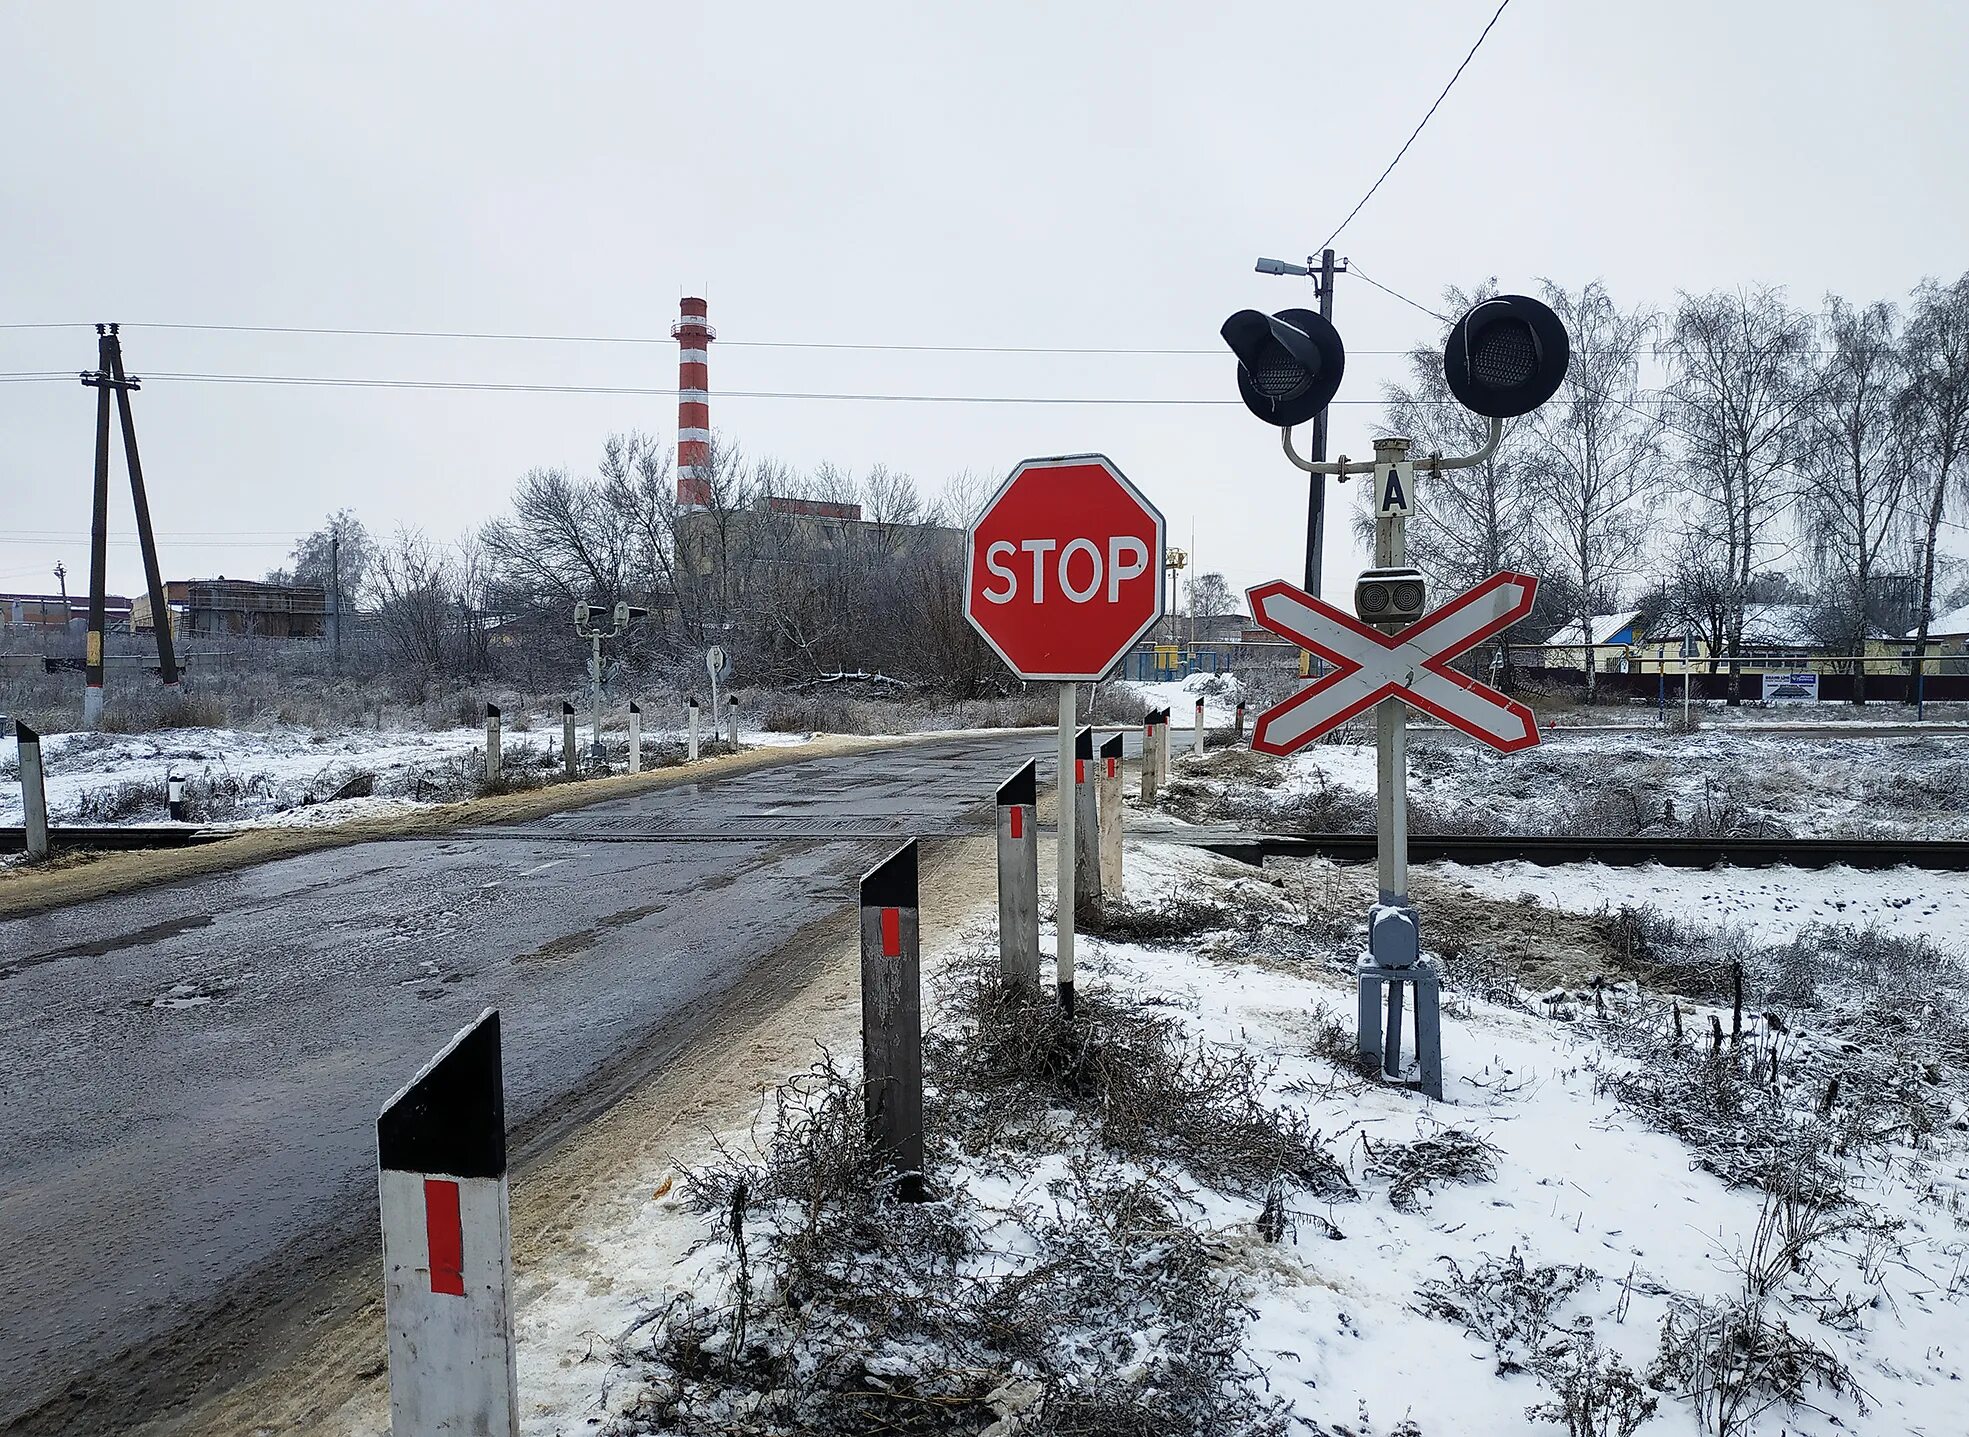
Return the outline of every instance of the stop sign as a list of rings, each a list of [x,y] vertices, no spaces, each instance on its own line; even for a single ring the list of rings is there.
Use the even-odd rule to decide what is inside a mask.
[[[1101,678],[1162,615],[1163,517],[1105,456],[1091,454],[1028,460],[1020,463],[970,526],[967,536],[966,615],[990,646],[1021,678],[1089,681]]]

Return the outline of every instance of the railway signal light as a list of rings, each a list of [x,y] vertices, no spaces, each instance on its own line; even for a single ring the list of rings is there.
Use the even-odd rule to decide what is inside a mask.
[[[1455,323],[1444,348],[1444,372],[1451,393],[1463,406],[1482,416],[1499,419],[1516,417],[1532,411],[1551,398],[1565,378],[1569,365],[1569,343],[1563,324],[1549,306],[1523,295],[1501,295],[1479,302]]]
[[[1341,384],[1345,362],[1344,344],[1334,326],[1315,311],[1291,308],[1269,316],[1252,309],[1233,314],[1222,327],[1221,336],[1239,360],[1238,382],[1243,401],[1255,416],[1268,423],[1286,428],[1306,423],[1327,407]]]
[[[1404,567],[1363,571],[1357,580],[1355,591],[1355,610],[1360,619],[1370,624],[1409,623],[1421,619],[1427,607],[1427,586],[1423,575],[1417,569]]]

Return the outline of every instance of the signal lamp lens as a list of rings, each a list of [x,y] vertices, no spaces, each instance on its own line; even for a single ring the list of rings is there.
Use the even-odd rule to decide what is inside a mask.
[[[1385,612],[1389,606],[1389,592],[1386,586],[1372,585],[1362,589],[1359,595],[1359,609],[1363,615],[1375,615]]]
[[[1416,612],[1422,607],[1424,595],[1421,585],[1411,582],[1404,582],[1394,586],[1392,597],[1393,607],[1400,612]]]

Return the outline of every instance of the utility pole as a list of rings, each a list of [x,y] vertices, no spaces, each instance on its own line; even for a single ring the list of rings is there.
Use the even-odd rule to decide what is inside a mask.
[[[103,702],[106,577],[106,551],[110,393],[115,395],[157,647],[160,678],[167,691],[176,688],[179,681],[170,611],[161,577],[129,398],[130,391],[141,387],[141,381],[125,374],[117,324],[98,324],[99,362],[97,370],[81,374],[81,383],[98,390],[97,423],[91,545],[91,597],[86,659],[85,723],[92,727],[99,721]]]
[[[1314,473],[1310,478],[1305,569],[1306,591],[1316,597],[1321,595],[1325,508],[1325,477]],[[1344,261],[1336,265],[1335,254],[1330,247],[1322,251],[1316,287],[1321,317],[1331,321],[1333,313],[1335,275],[1346,271]],[[1328,447],[1329,409],[1324,406],[1314,418],[1311,442],[1311,456],[1314,462],[1326,460]]]
[[[331,661],[333,670],[339,674],[342,616],[339,551],[339,528],[331,528]]]

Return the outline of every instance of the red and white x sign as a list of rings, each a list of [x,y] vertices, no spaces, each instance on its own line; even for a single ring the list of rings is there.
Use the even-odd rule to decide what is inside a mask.
[[[1538,580],[1527,575],[1502,571],[1393,634],[1384,634],[1285,581],[1273,581],[1250,590],[1248,596],[1256,623],[1323,657],[1335,668],[1317,682],[1258,717],[1252,748],[1281,756],[1293,753],[1312,740],[1392,695],[1507,753],[1539,743],[1535,717],[1525,705],[1449,667],[1451,661],[1525,616],[1532,607]]]

